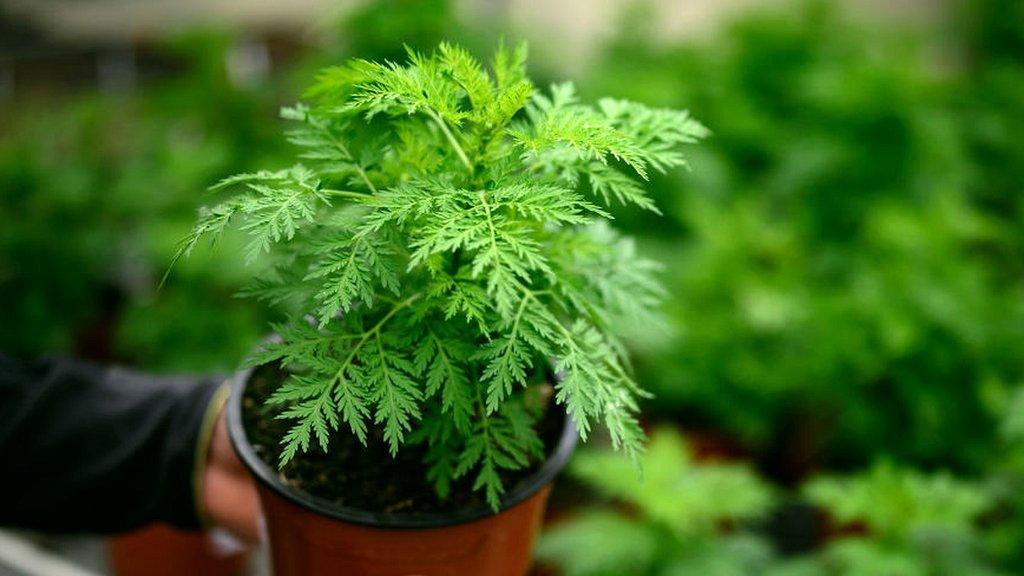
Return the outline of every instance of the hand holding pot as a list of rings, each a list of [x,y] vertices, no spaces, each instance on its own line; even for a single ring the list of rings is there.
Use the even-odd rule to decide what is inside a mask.
[[[236,455],[230,442],[225,421],[225,411],[221,410],[211,436],[206,465],[202,476],[202,499],[204,508],[210,521],[226,529],[249,545],[259,544],[260,538],[261,511],[254,481]]]

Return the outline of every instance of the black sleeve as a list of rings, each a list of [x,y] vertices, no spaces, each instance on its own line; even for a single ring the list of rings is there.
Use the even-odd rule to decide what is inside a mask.
[[[0,524],[52,532],[117,532],[159,520],[184,528],[196,528],[199,524],[193,491],[193,477],[197,444],[206,410],[220,382],[212,378],[149,376],[118,368],[109,368],[68,360],[50,360],[26,364],[0,354]]]

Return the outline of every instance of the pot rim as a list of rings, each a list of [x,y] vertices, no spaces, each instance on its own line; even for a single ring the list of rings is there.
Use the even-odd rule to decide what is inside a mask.
[[[440,528],[468,523],[501,513],[531,497],[553,481],[555,477],[566,465],[578,442],[577,428],[571,418],[566,415],[562,431],[554,449],[539,469],[510,488],[503,497],[497,514],[488,504],[442,513],[437,512],[416,514],[382,513],[344,506],[287,485],[281,479],[277,471],[259,457],[248,440],[242,417],[242,397],[255,368],[247,367],[235,373],[231,378],[231,394],[226,407],[229,437],[236,453],[250,472],[260,483],[288,501],[308,511],[340,521],[377,528],[392,529],[421,529]]]

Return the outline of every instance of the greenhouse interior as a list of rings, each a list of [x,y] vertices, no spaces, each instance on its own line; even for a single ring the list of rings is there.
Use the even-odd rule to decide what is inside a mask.
[[[0,487],[0,576],[326,575],[413,576],[992,576],[1024,574],[1024,3],[1017,0],[255,0],[0,0]]]

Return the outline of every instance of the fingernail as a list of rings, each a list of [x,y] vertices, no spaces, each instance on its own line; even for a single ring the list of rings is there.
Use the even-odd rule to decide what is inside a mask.
[[[249,549],[245,542],[227,530],[221,527],[214,527],[208,531],[207,537],[211,550],[214,555],[221,557],[229,556],[241,553]]]

